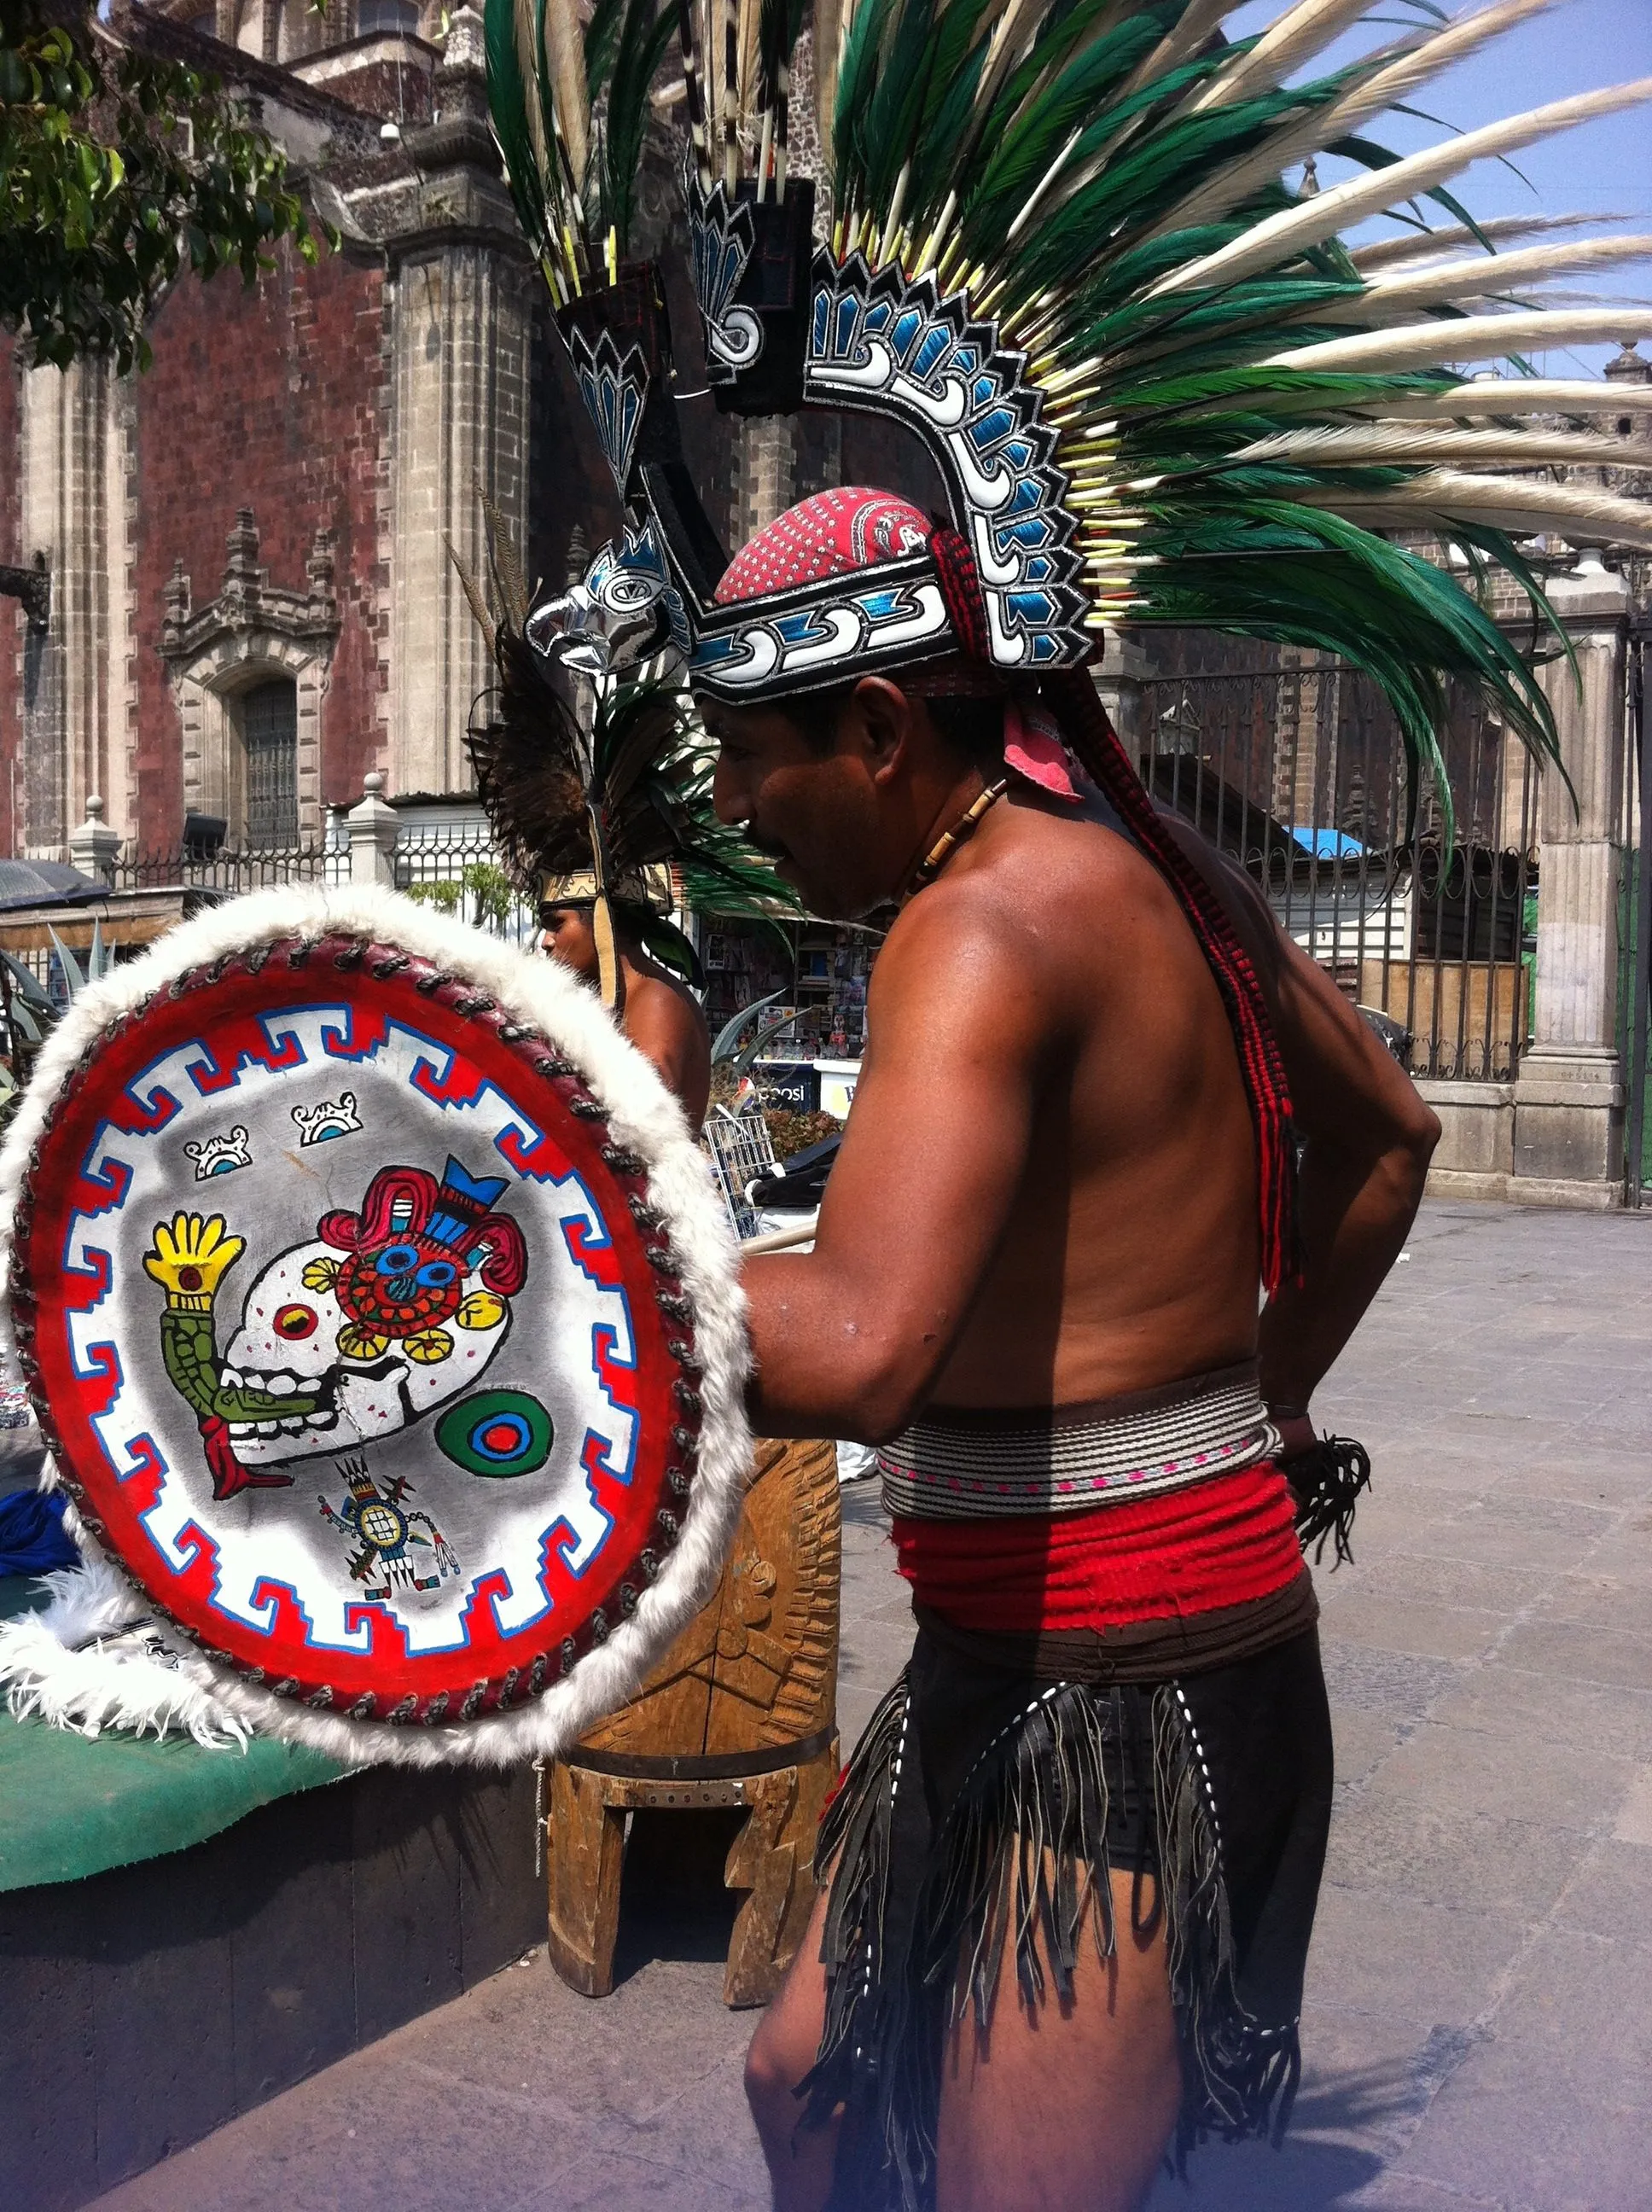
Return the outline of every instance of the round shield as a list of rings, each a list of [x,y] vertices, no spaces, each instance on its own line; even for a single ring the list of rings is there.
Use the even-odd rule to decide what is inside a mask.
[[[243,1719],[355,1755],[501,1758],[555,1747],[628,1696],[714,1580],[750,1457],[739,1392],[745,1358],[732,1240],[677,1108],[586,991],[562,971],[386,893],[263,893],[197,919],[80,998],[49,1045],[0,1158],[0,1191],[10,1211],[9,1322],[43,1431],[88,1534],[214,1672],[214,1687]]]

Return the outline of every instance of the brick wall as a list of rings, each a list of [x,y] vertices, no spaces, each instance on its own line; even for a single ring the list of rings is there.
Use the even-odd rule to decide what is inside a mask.
[[[259,561],[272,587],[301,590],[316,531],[331,531],[340,624],[322,716],[322,797],[329,803],[354,800],[383,748],[384,640],[379,522],[388,448],[382,268],[341,252],[310,270],[282,249],[277,268],[249,293],[231,273],[209,285],[181,281],[153,321],[154,368],[136,386],[135,461],[137,505],[131,532],[136,669],[136,775],[140,834],[145,842],[169,848],[181,828],[181,735],[172,687],[158,650],[168,575],[181,559],[197,609],[218,597],[227,562],[226,539],[240,507],[252,507],[260,535]]]

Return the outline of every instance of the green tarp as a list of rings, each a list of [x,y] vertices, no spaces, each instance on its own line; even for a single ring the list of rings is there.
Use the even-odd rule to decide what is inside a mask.
[[[283,1796],[331,1782],[349,1771],[313,1752],[256,1739],[246,1752],[203,1750],[185,1736],[161,1741],[106,1732],[95,1741],[37,1722],[16,1722],[0,1707],[0,1892],[81,1879],[114,1867],[183,1850],[228,1826],[258,1807]],[[16,1609],[16,1586],[0,1583],[0,1613]]]

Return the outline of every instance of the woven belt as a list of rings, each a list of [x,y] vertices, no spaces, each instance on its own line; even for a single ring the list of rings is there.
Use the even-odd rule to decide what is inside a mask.
[[[1261,1400],[1254,1362],[1127,1397],[1053,1410],[932,1407],[878,1454],[884,1504],[894,1516],[949,1520],[1072,1512],[1122,1499],[1169,1492],[1218,1474],[1238,1472],[1272,1456],[1279,1443]]]

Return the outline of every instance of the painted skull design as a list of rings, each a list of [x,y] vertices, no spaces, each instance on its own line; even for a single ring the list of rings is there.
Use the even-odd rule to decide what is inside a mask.
[[[161,1326],[169,1378],[196,1410],[217,1497],[250,1485],[288,1484],[292,1477],[268,1471],[294,1461],[372,1443],[410,1425],[478,1379],[502,1343],[511,1323],[510,1301],[527,1279],[527,1252],[518,1224],[493,1208],[507,1187],[504,1179],[475,1178],[450,1157],[440,1179],[416,1166],[387,1166],[374,1176],[358,1212],[331,1211],[318,1222],[316,1237],[279,1253],[253,1280],[222,1358],[216,1353],[212,1308],[223,1278],[246,1246],[222,1217],[180,1214],[158,1228],[144,1267],[168,1293]]]

